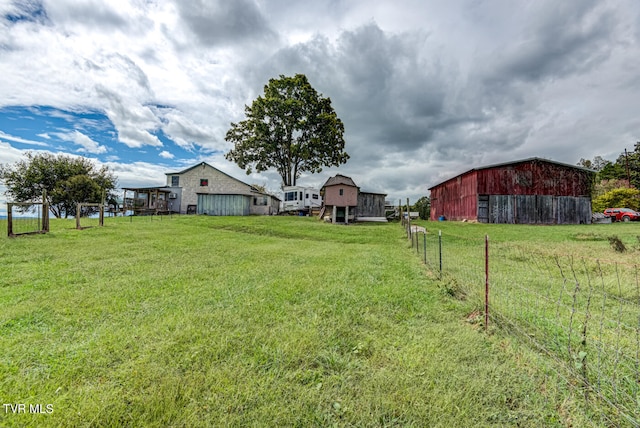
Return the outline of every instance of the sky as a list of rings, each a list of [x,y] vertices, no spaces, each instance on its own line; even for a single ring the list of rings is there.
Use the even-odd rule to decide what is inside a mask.
[[[165,173],[178,171],[203,161],[249,184],[258,184],[279,193],[281,180],[275,171],[247,174],[223,156],[233,147],[223,139],[232,122],[244,120],[244,108],[260,95],[270,79],[302,73],[323,97],[328,97],[344,125],[348,163],[299,178],[298,185],[319,187],[334,174],[349,175],[363,191],[387,193],[389,200],[415,200],[430,193],[427,188],[472,168],[537,156],[569,164],[599,156],[611,160],[640,140],[640,3],[635,0],[518,0],[393,0],[321,0],[307,1],[273,0],[0,0],[0,164],[14,164],[28,151],[85,156],[115,172],[120,187],[164,185]]]

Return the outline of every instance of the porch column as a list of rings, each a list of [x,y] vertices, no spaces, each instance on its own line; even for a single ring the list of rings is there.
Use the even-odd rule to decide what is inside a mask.
[[[349,206],[346,206],[345,209],[345,224],[348,224],[349,208]]]
[[[337,210],[337,206],[334,205],[333,207],[332,214],[332,223],[336,224]]]

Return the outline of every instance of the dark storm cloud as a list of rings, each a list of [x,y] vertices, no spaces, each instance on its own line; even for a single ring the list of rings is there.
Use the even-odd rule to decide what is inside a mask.
[[[270,27],[255,2],[251,0],[236,0],[232,1],[218,0],[213,1],[201,0],[193,0],[189,1],[181,1],[177,3],[180,15],[189,29],[203,45],[212,46],[219,46],[227,44],[235,44],[239,42],[272,40],[276,38],[276,34]]]
[[[496,54],[492,75],[487,77],[499,84],[506,81],[517,80],[532,82],[539,82],[547,79],[562,78],[572,74],[585,72],[602,63],[611,53],[612,34],[616,27],[615,17],[610,11],[598,8],[599,2],[555,2],[542,8],[532,19],[530,26],[518,39]]]
[[[345,124],[347,137],[356,138],[367,145],[396,150],[414,150],[430,140],[438,129],[449,126],[452,121],[445,111],[447,89],[455,73],[440,64],[437,55],[432,57],[425,53],[428,37],[419,33],[399,35],[388,35],[373,23],[351,31],[343,31],[334,43],[322,36],[317,36],[308,42],[283,49],[269,59],[263,68],[253,75],[254,80],[266,82],[268,78],[284,74],[304,73],[308,76],[312,85],[326,97],[330,97],[336,111]],[[358,131],[350,134],[350,129]]]

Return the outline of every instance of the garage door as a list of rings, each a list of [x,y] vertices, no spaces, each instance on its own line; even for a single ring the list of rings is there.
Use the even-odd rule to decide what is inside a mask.
[[[249,215],[251,197],[244,195],[238,195],[198,194],[197,213],[200,214],[211,215],[218,216],[238,216]]]

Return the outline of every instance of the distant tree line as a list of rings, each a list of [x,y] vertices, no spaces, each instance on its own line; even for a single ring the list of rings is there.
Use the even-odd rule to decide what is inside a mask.
[[[592,194],[592,210],[600,212],[609,207],[627,207],[636,210],[640,210],[640,142],[636,142],[633,151],[622,152],[615,161],[607,160],[598,155],[592,160],[581,158],[577,165],[587,168],[597,171]]]
[[[43,202],[42,197],[46,190],[46,201],[49,205],[50,211],[58,218],[64,218],[76,216],[77,204],[82,202],[97,203],[112,203],[115,199],[114,191],[117,184],[117,177],[105,166],[99,168],[95,166],[91,160],[83,157],[74,157],[63,155],[55,155],[48,153],[37,153],[27,152],[24,159],[12,164],[0,164],[0,180],[6,187],[5,195],[14,202],[33,203]]]

